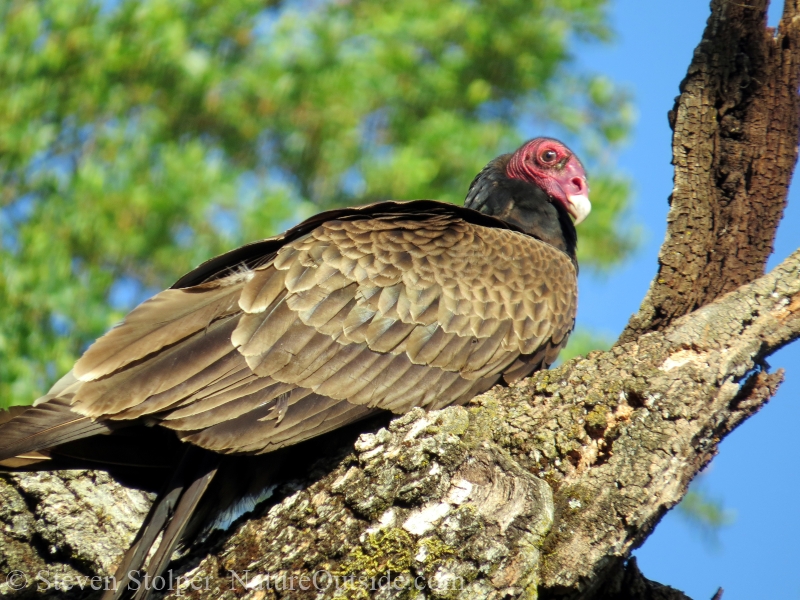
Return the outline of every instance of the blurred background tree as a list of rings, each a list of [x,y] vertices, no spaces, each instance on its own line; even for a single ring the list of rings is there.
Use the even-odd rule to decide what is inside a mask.
[[[577,43],[609,42],[605,0],[286,0],[0,0],[0,405],[29,403],[69,368],[85,346],[120,319],[130,308],[203,260],[243,242],[269,236],[319,209],[389,199],[432,198],[460,203],[473,176],[492,158],[540,132],[559,136],[578,149],[589,168],[594,212],[581,229],[581,265],[604,270],[620,262],[633,247],[634,234],[619,225],[629,197],[628,181],[613,172],[613,147],[625,138],[633,115],[627,96],[604,77],[576,71],[570,50]],[[582,351],[596,343],[590,335],[575,336]]]

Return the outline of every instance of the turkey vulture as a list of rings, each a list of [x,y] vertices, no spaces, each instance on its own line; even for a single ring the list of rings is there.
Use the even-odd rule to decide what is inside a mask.
[[[224,462],[234,456],[271,453],[385,410],[400,414],[414,407],[433,409],[462,403],[500,382],[513,382],[554,362],[574,325],[577,299],[576,227],[590,210],[585,172],[579,160],[565,145],[551,138],[537,138],[489,163],[472,182],[463,207],[433,201],[389,202],[324,212],[275,237],[246,245],[202,264],[171,287],[136,307],[121,323],[95,342],[47,395],[0,426],[0,464],[7,468],[55,468],[74,458],[88,463],[145,468],[167,461],[172,473],[117,573],[141,568],[159,531],[166,532],[147,569],[154,576],[162,572],[190,520],[212,480],[222,478]],[[169,451],[154,447],[154,434],[166,437],[173,441]]]

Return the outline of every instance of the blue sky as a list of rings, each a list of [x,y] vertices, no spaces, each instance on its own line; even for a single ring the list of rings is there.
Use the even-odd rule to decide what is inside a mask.
[[[766,407],[725,439],[702,480],[703,489],[712,497],[722,500],[725,508],[735,514],[735,521],[721,530],[715,545],[675,510],[668,513],[642,547],[635,552],[643,573],[651,579],[680,589],[696,600],[710,599],[718,587],[724,587],[724,600],[800,599],[800,520],[796,508],[800,487],[794,442],[800,417],[800,343],[796,343],[773,355],[769,364],[786,369],[786,381]],[[640,252],[622,268],[605,277],[581,273],[579,323],[617,335],[639,305],[656,270],[658,250],[666,229],[667,199],[672,188],[671,137],[667,116],[710,13],[708,2],[701,0],[676,0],[669,2],[618,0],[611,3],[612,22],[619,37],[610,47],[586,46],[578,51],[578,64],[629,86],[635,97],[639,117],[632,139],[619,156],[618,166],[634,180],[636,193],[633,219],[644,226],[646,233]],[[794,185],[769,267],[774,266],[800,245],[800,195]],[[783,3],[777,2],[770,12],[770,24],[775,24]]]

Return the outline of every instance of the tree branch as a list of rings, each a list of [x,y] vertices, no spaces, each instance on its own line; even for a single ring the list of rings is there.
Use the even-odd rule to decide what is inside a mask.
[[[659,255],[659,270],[637,315],[632,318],[619,341],[631,341],[644,332],[662,329],[678,318],[759,277],[772,250],[773,239],[786,202],[786,194],[796,162],[800,111],[800,18],[800,10],[796,1],[786,1],[778,32],[766,27],[767,0],[744,2],[712,0],[712,13],[669,117],[673,135],[674,188],[670,200],[667,234]]]

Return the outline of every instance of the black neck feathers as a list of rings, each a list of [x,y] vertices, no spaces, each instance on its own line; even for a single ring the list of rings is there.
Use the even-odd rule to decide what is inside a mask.
[[[488,164],[473,180],[465,200],[465,207],[496,217],[519,228],[526,233],[563,251],[576,263],[577,234],[571,217],[560,203],[552,201],[544,190],[532,183],[508,177],[506,167],[511,155],[507,154],[499,157]]]

